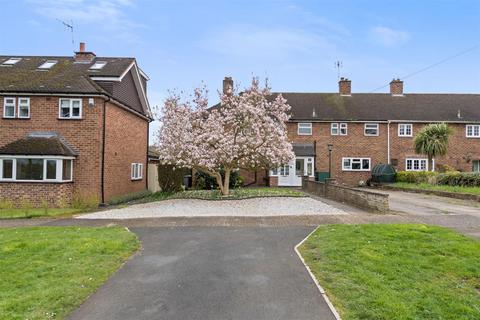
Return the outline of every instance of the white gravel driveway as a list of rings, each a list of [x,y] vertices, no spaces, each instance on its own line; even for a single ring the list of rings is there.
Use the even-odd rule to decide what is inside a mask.
[[[147,218],[174,217],[245,216],[253,216],[320,215],[345,214],[345,212],[320,201],[307,197],[270,197],[266,198],[256,198],[240,200],[216,200],[174,199],[134,205],[124,208],[114,209],[96,212],[79,216],[76,218],[85,219],[124,219]]]

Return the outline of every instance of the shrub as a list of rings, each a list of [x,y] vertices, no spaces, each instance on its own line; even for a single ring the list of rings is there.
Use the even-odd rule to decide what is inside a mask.
[[[454,168],[454,167],[447,165],[440,164],[436,164],[435,166],[435,170],[440,173],[452,172],[459,171]]]
[[[442,185],[454,186],[473,187],[480,187],[480,173],[475,173],[453,172],[443,173],[438,175],[437,184]]]
[[[77,193],[73,195],[71,204],[72,208],[77,209],[87,210],[97,208],[100,202],[99,197],[93,194],[85,194]]]
[[[198,190],[214,190],[218,189],[218,185],[215,178],[208,174],[200,171],[195,172],[195,182],[193,187]],[[231,172],[229,184],[229,188],[240,188],[243,184],[243,179],[240,175],[238,170]],[[224,176],[223,171],[221,171],[222,179]]]
[[[417,183],[428,183],[433,182],[438,174],[437,172],[425,171],[400,171],[396,173],[396,182]]]
[[[128,194],[123,196],[113,197],[109,202],[109,204],[113,205],[117,205],[119,204],[128,202],[146,197],[152,194],[151,193],[150,191],[146,190],[147,191],[142,191]]]
[[[158,173],[159,185],[162,191],[167,193],[171,193],[178,192],[183,190],[183,179],[185,175],[189,173],[188,169],[182,168],[177,168],[172,165],[164,165],[160,164],[158,167]]]

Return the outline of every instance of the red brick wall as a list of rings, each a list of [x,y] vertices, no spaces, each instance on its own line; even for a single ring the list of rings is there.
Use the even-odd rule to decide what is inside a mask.
[[[0,200],[7,200],[12,202],[15,207],[21,207],[27,202],[34,207],[38,207],[43,205],[42,201],[46,201],[50,207],[62,207],[67,205],[71,202],[73,193],[73,183],[0,183]]]
[[[471,160],[480,160],[480,139],[470,138],[466,138],[466,124],[448,124],[453,130],[449,143],[447,156],[436,159],[435,162],[436,166],[441,165],[448,165],[453,167],[458,170],[467,172],[472,171],[472,164]],[[423,123],[413,123],[413,137],[398,137],[398,124],[393,122],[390,126],[391,138],[391,159],[397,159],[399,164],[395,167],[399,171],[404,171],[406,168],[406,158],[427,158],[424,156],[416,155],[413,146],[413,142],[415,135],[427,124]]]
[[[59,97],[41,96],[30,96],[30,119],[6,119],[0,118],[0,145],[4,145],[23,137],[34,131],[55,132],[59,134],[77,151],[79,155],[74,161],[74,175],[73,192],[83,193],[88,191],[88,195],[93,194],[100,197],[101,144],[102,138],[101,134],[102,118],[103,99],[99,98],[95,98],[95,102],[93,107],[88,107],[88,98],[83,97],[82,106],[82,120],[62,120],[58,119],[59,111]],[[3,97],[0,95],[0,116],[3,117]],[[18,185],[26,187],[22,182]],[[4,196],[1,192],[0,196]]]
[[[105,201],[107,202],[113,198],[128,194],[146,190],[147,168],[146,158],[147,148],[148,122],[132,113],[107,102],[106,117],[106,135],[105,170]],[[143,178],[140,180],[131,181],[131,163],[143,163]]]

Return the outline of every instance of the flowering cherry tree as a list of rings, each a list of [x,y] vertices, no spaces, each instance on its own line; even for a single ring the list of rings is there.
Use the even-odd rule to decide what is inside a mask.
[[[159,119],[162,124],[159,134],[159,142],[160,158],[163,164],[172,164],[178,167],[184,167],[193,168],[204,172],[215,178],[223,195],[229,195],[230,174],[233,170],[241,168],[250,169],[267,169],[288,163],[293,157],[292,147],[287,138],[286,124],[290,107],[281,95],[272,98],[268,86],[260,88],[258,81],[254,79],[252,86],[240,94],[236,94],[235,90],[231,89],[229,93],[220,95],[221,103],[213,108],[208,108],[207,92],[205,88],[196,89],[192,100],[182,102],[179,94],[171,94],[166,100]]]

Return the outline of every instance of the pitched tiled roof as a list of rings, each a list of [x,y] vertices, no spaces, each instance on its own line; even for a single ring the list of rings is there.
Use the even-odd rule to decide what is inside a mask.
[[[69,156],[77,156],[76,152],[70,148],[62,138],[55,135],[51,135],[49,136],[29,136],[25,138],[19,139],[4,146],[0,147],[0,154],[13,155],[46,155]]]
[[[281,93],[291,107],[291,120],[296,121],[303,120],[316,121],[362,121],[403,120],[415,121],[480,122],[480,94],[406,94],[402,96],[394,96],[387,94],[354,93],[350,96],[342,96],[336,93],[288,93]],[[272,96],[276,97],[279,93],[273,93]]]

